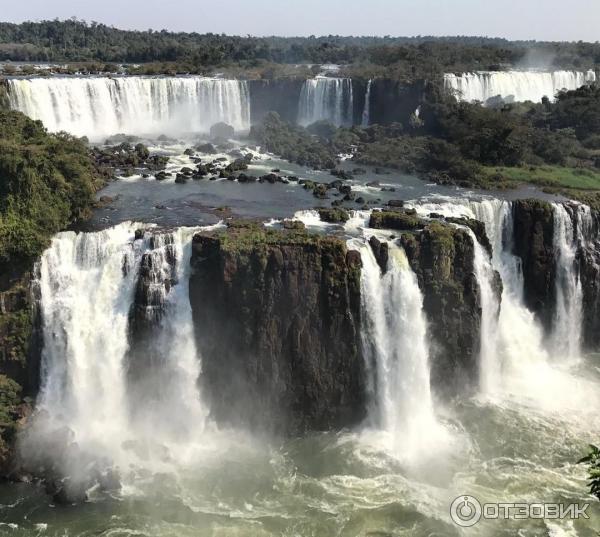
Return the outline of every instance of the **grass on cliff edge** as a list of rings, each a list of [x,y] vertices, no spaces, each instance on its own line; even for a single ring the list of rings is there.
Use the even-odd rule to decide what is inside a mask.
[[[595,191],[600,190],[600,171],[584,168],[573,168],[547,165],[549,166],[527,167],[487,167],[481,168],[485,178],[491,185],[499,179],[503,182],[516,183],[527,183],[542,187],[548,187],[551,189],[567,189]]]

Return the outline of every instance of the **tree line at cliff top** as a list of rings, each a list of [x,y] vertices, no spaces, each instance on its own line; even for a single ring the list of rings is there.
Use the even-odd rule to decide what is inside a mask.
[[[244,37],[223,35],[159,31],[125,31],[101,24],[69,19],[16,24],[0,22],[0,61],[49,62],[163,63],[162,69],[180,72],[200,72],[212,67],[225,67],[233,65],[254,68],[270,64],[330,63],[364,65],[366,73],[397,75],[404,78],[430,75],[434,72],[497,69],[508,66],[538,66],[585,69],[600,65],[600,43],[511,42],[503,39],[480,37],[345,37],[341,36],[307,37]]]

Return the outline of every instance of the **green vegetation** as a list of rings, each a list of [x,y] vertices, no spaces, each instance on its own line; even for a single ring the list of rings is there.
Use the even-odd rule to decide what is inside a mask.
[[[520,66],[546,64],[557,67],[578,69],[591,68],[599,63],[600,47],[598,43],[571,43],[517,42],[479,37],[345,37],[341,36],[307,37],[266,37],[262,38],[162,31],[123,31],[101,24],[72,20],[28,22],[20,24],[0,23],[0,60],[73,63],[72,68],[89,72],[115,72],[120,68],[115,64],[128,63],[143,64],[130,72],[141,74],[203,72],[214,67],[230,69],[246,69],[263,78],[269,78],[282,72],[278,64],[313,64],[334,63],[347,65],[346,74],[364,77],[383,76],[400,80],[428,79],[444,71],[492,70],[514,65]]]
[[[350,217],[348,212],[344,209],[340,208],[319,208],[318,211],[321,220],[328,223],[344,223],[348,221]]]
[[[483,173],[488,177],[491,185],[498,180],[513,183],[528,183],[541,186],[556,187],[579,190],[600,190],[600,169],[584,168],[575,168],[555,166],[532,166],[530,167],[486,167],[482,168]]]
[[[87,216],[94,201],[94,193],[102,184],[84,141],[65,134],[49,135],[40,122],[32,121],[20,113],[11,111],[0,111],[0,272],[26,270],[47,245],[52,235],[68,226],[74,220]]]
[[[336,151],[332,143],[323,137],[313,135],[304,128],[284,122],[277,113],[272,112],[267,115],[261,126],[253,126],[249,136],[258,142],[264,149],[292,162],[315,169],[334,168]]]
[[[423,227],[424,223],[418,216],[407,211],[373,211],[370,218],[369,227],[377,229],[411,230],[414,230]]]
[[[486,108],[476,104],[458,102],[435,84],[429,84],[424,95],[420,115],[405,125],[399,123],[337,129],[324,121],[304,128],[285,123],[275,114],[267,115],[263,125],[252,129],[251,136],[266,149],[288,160],[316,168],[331,169],[340,153],[353,153],[355,163],[394,168],[439,183],[493,189],[514,187],[521,183],[535,184],[550,192],[559,193],[599,205],[595,191],[600,192],[600,86],[586,86],[577,90],[559,93],[555,104],[546,99],[539,103],[519,103],[503,105],[499,108]],[[319,186],[306,183],[306,188]]]
[[[48,134],[41,123],[29,119],[21,113],[0,109],[0,296],[3,306],[0,316],[0,468],[4,467],[10,455],[20,414],[22,392],[31,388],[27,384],[28,358],[32,332],[32,315],[29,298],[27,273],[55,233],[64,229],[75,220],[87,216],[94,202],[94,194],[101,185],[102,180],[85,142],[63,133],[55,135]]]
[[[19,406],[21,403],[21,387],[15,382],[4,375],[0,375],[0,462],[4,462],[7,457],[14,439],[17,427],[17,421],[19,417]]]
[[[590,492],[598,498],[600,499],[600,449],[594,445],[590,445],[590,450],[587,456],[578,461],[580,463],[586,463],[589,467],[589,482]]]
[[[333,238],[315,233],[311,233],[300,227],[289,229],[279,230],[265,227],[261,222],[242,220],[233,220],[228,222],[227,229],[211,232],[210,236],[215,237],[218,241],[221,249],[226,251],[235,252],[243,251],[254,248],[258,245],[277,245],[281,246],[288,245],[317,245],[322,241],[328,241],[334,239]]]

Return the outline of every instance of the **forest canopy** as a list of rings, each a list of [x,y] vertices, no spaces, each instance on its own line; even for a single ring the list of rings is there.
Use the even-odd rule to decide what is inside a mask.
[[[75,62],[89,61],[123,63],[172,62],[186,65],[189,70],[234,64],[252,66],[264,63],[281,63],[285,64],[312,63],[363,64],[375,66],[405,66],[413,70],[441,70],[500,69],[507,66],[533,67],[590,68],[600,64],[600,43],[571,43],[520,41],[513,42],[497,38],[459,36],[455,37],[354,37],[332,36],[314,37],[245,37],[211,34],[172,32],[164,30],[131,31],[118,29],[102,24],[71,19],[14,24],[0,22],[0,61]]]

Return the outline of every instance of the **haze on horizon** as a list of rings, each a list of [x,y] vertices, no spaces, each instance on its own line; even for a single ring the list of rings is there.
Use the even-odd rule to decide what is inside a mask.
[[[270,35],[293,36],[326,35],[384,35],[399,36],[436,35],[440,36],[459,35],[502,37],[513,40],[582,41],[598,41],[600,37],[597,22],[600,18],[600,0],[505,0],[501,6],[479,0],[307,0],[292,3],[279,0],[179,0],[176,5],[162,0],[104,0],[100,2],[89,2],[85,0],[28,0],[10,3],[5,0],[0,19],[11,22],[35,21],[71,17],[104,23],[121,29],[187,31],[263,36]]]

